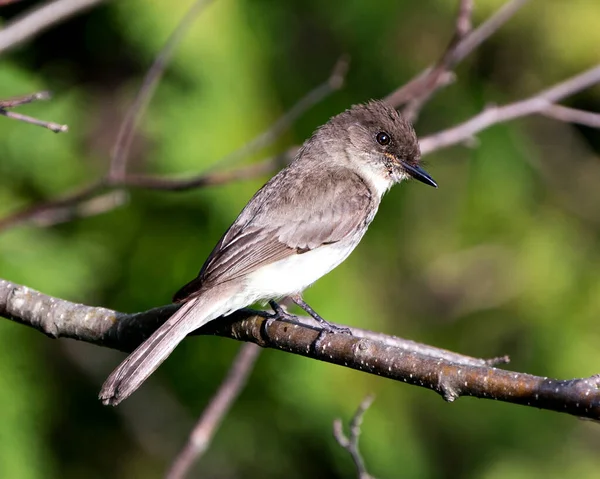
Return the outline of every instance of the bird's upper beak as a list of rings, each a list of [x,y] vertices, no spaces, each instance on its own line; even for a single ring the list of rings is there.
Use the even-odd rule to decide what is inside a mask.
[[[437,188],[437,184],[429,174],[423,169],[415,165],[411,165],[404,161],[400,161],[400,163],[405,172],[413,178],[426,184]]]

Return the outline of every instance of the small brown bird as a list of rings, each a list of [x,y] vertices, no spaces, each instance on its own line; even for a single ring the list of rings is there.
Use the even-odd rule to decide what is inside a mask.
[[[383,194],[394,184],[410,177],[437,188],[433,179],[419,166],[420,152],[417,137],[411,125],[392,107],[379,100],[354,107],[332,118],[306,141],[291,164],[276,175],[256,193],[218,243],[204,264],[198,276],[175,295],[174,301],[184,303],[181,308],[127,358],[107,379],[99,396],[105,404],[116,405],[135,391],[189,333],[213,320],[259,301],[289,297],[321,323],[326,331],[337,330],[318,315],[299,296],[303,290],[344,261],[361,240],[376,213]]]

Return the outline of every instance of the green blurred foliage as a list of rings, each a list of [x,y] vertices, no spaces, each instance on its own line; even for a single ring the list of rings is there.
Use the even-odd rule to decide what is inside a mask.
[[[599,372],[600,250],[598,132],[535,118],[495,127],[481,134],[476,148],[454,147],[426,159],[428,169],[440,184],[438,191],[411,183],[391,190],[366,238],[350,259],[308,291],[307,299],[325,318],[407,337],[482,358],[510,354],[514,370],[564,378],[590,375]],[[304,94],[325,79],[340,53],[350,53],[353,63],[345,88],[309,111],[274,146],[247,160],[251,162],[303,141],[316,126],[353,103],[387,94],[437,58],[452,33],[456,3],[440,0],[418,1],[217,0],[205,11],[181,44],[144,118],[132,152],[131,170],[159,174],[187,174],[202,171],[265,129]],[[250,381],[195,472],[202,477],[355,477],[349,457],[333,441],[330,427],[335,417],[349,418],[367,392],[378,396],[365,418],[361,445],[370,473],[385,478],[597,478],[599,426],[559,414],[467,398],[448,406],[431,392],[276,351],[264,351]],[[95,398],[102,381],[123,356],[97,347],[50,339],[11,322],[0,320],[0,478],[159,478],[184,441],[190,428],[225,373],[238,345],[222,338],[198,338],[184,342],[146,385],[119,409],[103,408]],[[59,26],[0,60],[1,98],[51,88],[54,100],[21,108],[21,112],[70,125],[69,134],[58,134],[0,117],[0,211],[2,215],[92,181],[104,172],[120,121],[150,63],[191,3],[132,0],[109,3]],[[134,312],[169,302],[172,292],[195,275],[212,247],[264,178],[184,193],[132,192],[126,206],[104,214],[52,227],[20,226],[0,234],[0,276],[67,299]],[[515,100],[598,62],[600,3],[555,0],[531,3],[458,69],[458,81],[434,97],[415,126],[422,135],[466,119],[488,103]],[[571,106],[600,111],[600,92],[597,87],[570,100]],[[484,20],[502,1],[476,1],[475,21]],[[32,1],[0,10],[10,18]]]

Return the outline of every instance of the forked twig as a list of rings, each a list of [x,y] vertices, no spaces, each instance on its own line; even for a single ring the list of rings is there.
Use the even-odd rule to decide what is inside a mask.
[[[365,464],[359,449],[359,439],[361,432],[361,427],[364,415],[374,401],[374,395],[368,395],[362,401],[349,424],[349,436],[346,436],[343,430],[342,419],[336,419],[333,424],[333,434],[338,444],[350,454],[354,463],[356,470],[358,479],[375,479],[367,471]]]
[[[425,102],[437,90],[451,81],[453,77],[451,70],[512,18],[516,12],[530,0],[511,0],[505,4],[493,15],[478,27],[465,35],[469,22],[472,6],[469,1],[461,1],[453,38],[437,63],[423,71],[408,82],[388,95],[385,100],[397,108],[413,102],[409,109],[415,110],[404,112],[414,119]]]
[[[14,112],[8,110],[10,109],[37,101],[50,99],[51,95],[48,91],[44,91],[4,100],[0,100],[0,115],[20,121],[49,129],[55,133],[68,131],[68,126],[42,120],[29,116]]]

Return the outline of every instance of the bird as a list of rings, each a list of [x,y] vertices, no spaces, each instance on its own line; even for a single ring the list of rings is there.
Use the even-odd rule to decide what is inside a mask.
[[[288,297],[321,323],[324,331],[336,333],[343,330],[327,322],[305,303],[301,295],[307,287],[342,263],[357,246],[375,216],[383,196],[394,184],[412,178],[434,187],[436,183],[420,165],[420,151],[417,136],[411,124],[389,104],[379,100],[373,100],[355,105],[333,117],[315,131],[299,150],[292,162],[273,177],[252,197],[209,255],[196,278],[181,288],[172,300],[183,305],[112,372],[103,385],[99,397],[104,404],[116,405],[132,394],[158,367],[188,334],[207,323],[258,302],[270,302],[278,315],[283,311],[274,301]]]

